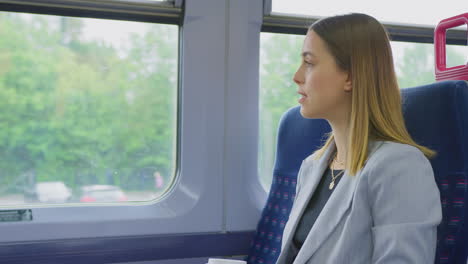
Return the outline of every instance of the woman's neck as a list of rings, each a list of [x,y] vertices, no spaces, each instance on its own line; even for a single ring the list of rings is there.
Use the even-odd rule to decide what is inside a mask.
[[[336,150],[336,154],[334,154],[334,158],[332,161],[331,168],[336,169],[344,169],[346,166],[346,162],[347,154],[349,129],[348,122],[330,122],[331,127],[332,127],[335,144]]]

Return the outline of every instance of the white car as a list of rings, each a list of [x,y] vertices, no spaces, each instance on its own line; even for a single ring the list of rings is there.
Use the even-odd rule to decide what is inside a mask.
[[[69,201],[72,195],[71,191],[63,182],[57,181],[52,181],[50,182],[40,182],[36,184],[35,189],[36,196],[38,201],[42,203],[65,203]]]

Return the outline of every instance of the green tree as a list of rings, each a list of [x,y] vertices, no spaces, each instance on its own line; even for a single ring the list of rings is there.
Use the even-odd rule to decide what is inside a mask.
[[[0,121],[3,127],[0,131],[0,185],[10,187],[20,184],[18,179],[35,175],[38,181],[63,181],[74,188],[80,185],[112,182],[133,189],[153,189],[152,171],[157,170],[169,179],[174,170],[174,159],[177,64],[177,27],[155,25],[143,36],[133,36],[132,45],[124,57],[119,57],[115,48],[102,42],[82,41],[83,20],[73,18],[57,20],[47,16],[5,13],[0,15],[0,94],[5,103],[0,105]],[[13,188],[0,188],[0,191],[18,191]],[[147,178],[143,185],[141,177]],[[57,28],[57,21],[61,22]]]

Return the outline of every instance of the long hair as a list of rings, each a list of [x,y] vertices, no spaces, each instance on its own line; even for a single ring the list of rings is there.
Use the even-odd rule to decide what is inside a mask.
[[[346,156],[346,169],[350,175],[355,175],[364,165],[368,157],[368,144],[370,140],[376,140],[389,141],[411,145],[423,152],[426,157],[431,158],[436,154],[433,150],[417,144],[411,137],[406,128],[402,112],[401,97],[393,62],[392,52],[388,35],[382,24],[372,17],[364,14],[353,13],[329,17],[319,20],[310,26],[309,30],[313,31],[320,36],[340,69],[350,74],[352,85],[352,103],[350,117],[350,132],[348,136],[348,152]],[[330,133],[324,145],[313,154],[315,158],[320,158],[334,139],[333,133]]]

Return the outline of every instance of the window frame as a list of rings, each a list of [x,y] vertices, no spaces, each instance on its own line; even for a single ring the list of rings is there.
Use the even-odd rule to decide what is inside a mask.
[[[309,16],[281,13],[272,11],[272,0],[264,0],[264,18],[262,28],[262,32],[292,34],[305,35],[310,25],[321,18],[317,16]],[[392,41],[423,43],[434,43],[433,37],[435,28],[438,25],[431,26],[417,25],[402,23],[386,23],[382,23],[388,32]],[[452,45],[466,45],[466,31],[452,29],[446,33],[446,43]]]
[[[125,20],[139,22],[147,22],[165,24],[183,25],[183,0],[174,0],[171,2],[158,2],[147,0],[102,0],[98,1],[90,0],[39,0],[35,1],[31,0],[0,0],[0,11],[22,12],[29,13],[79,17]]]
[[[323,17],[317,16],[307,16],[299,14],[282,13],[278,12],[273,12],[272,7],[272,0],[263,0],[263,21],[261,29],[261,33],[273,33],[306,36],[309,26]],[[437,25],[432,26],[418,25],[406,23],[391,23],[381,22],[387,31],[391,41],[400,42],[434,44],[434,32]],[[446,32],[446,45],[454,45],[467,46],[467,34],[466,30],[455,29],[451,29]],[[257,159],[259,156],[257,153]]]
[[[196,5],[192,2],[183,3],[179,0],[170,4],[148,3],[150,1],[118,1],[117,8],[110,7],[89,11],[93,1],[68,1],[61,7],[55,5],[58,1],[47,1],[37,0],[38,7],[27,1],[0,1],[0,11],[28,12],[62,16],[85,17],[172,24],[179,25],[179,50],[178,83],[177,140],[176,177],[171,188],[165,195],[154,201],[99,205],[73,205],[69,204],[51,205],[36,205],[0,206],[1,210],[24,209],[31,209],[33,221],[0,223],[0,243],[4,245],[48,241],[118,237],[153,236],[202,233],[218,233],[222,231],[223,201],[223,178],[218,176],[223,172],[224,102],[216,99],[224,97],[224,88],[225,62],[225,41],[217,41],[219,35],[224,35],[225,25],[224,13],[209,12],[212,8],[225,10],[225,1],[207,0],[199,1]],[[132,12],[125,14],[118,9],[129,3],[133,3]],[[173,9],[167,17],[160,13],[162,5],[164,10]],[[182,8],[174,7],[175,3],[191,7],[183,12]],[[154,11],[136,12],[151,5]],[[204,67],[196,67],[200,60],[204,60]],[[85,7],[73,6],[79,2],[86,3]],[[207,97],[196,96],[201,93],[211,95]],[[207,86],[205,82],[208,78],[212,84]],[[220,111],[210,111],[210,109],[220,109]],[[171,15],[177,14],[177,19]],[[189,151],[195,149],[199,151]]]

